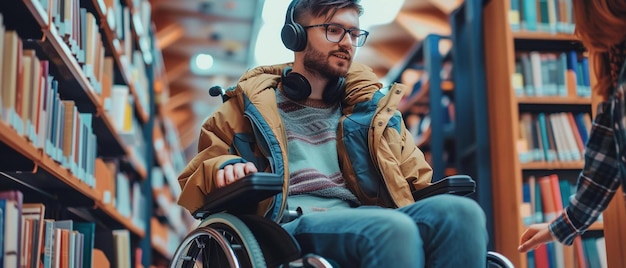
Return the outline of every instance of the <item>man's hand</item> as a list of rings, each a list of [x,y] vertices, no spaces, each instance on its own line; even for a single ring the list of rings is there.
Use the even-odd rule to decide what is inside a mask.
[[[528,227],[524,232],[521,237],[520,241],[520,245],[517,250],[521,252],[526,252],[530,250],[535,249],[542,244],[547,243],[554,240],[553,236],[549,230],[549,223],[542,223],[540,224],[533,224]]]
[[[242,178],[246,175],[252,173],[257,172],[257,168],[255,166],[251,161],[246,163],[237,163],[232,165],[228,165],[221,169],[217,171],[216,178],[215,182],[217,187],[220,188],[232,183],[237,180]]]

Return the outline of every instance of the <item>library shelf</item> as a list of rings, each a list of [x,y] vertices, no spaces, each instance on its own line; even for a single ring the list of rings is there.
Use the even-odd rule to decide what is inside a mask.
[[[100,201],[97,201],[95,206],[112,219],[116,221],[115,222],[120,224],[122,228],[127,229],[133,234],[142,239],[145,235],[145,231],[133,224],[132,220],[120,214],[116,208],[110,204],[106,204]]]
[[[565,174],[561,179],[573,180],[575,171],[580,171],[583,167],[583,161],[561,162],[533,162],[523,163],[515,146],[519,140],[521,126],[520,115],[527,113],[557,113],[564,112],[589,113],[592,109],[593,98],[576,96],[578,92],[568,91],[566,96],[518,96],[513,89],[513,77],[516,73],[516,61],[520,54],[536,51],[543,53],[552,53],[575,52],[578,56],[586,57],[586,49],[574,34],[564,33],[513,31],[509,17],[510,1],[489,1],[483,9],[484,52],[485,74],[487,83],[491,156],[498,156],[491,159],[492,178],[494,206],[495,238],[495,250],[506,256],[517,267],[529,267],[528,256],[516,250],[519,240],[526,227],[520,217],[522,211],[524,174],[546,174],[550,173]],[[593,228],[605,231],[606,225],[595,224]],[[593,65],[589,64],[591,70]]]
[[[517,98],[518,104],[545,104],[552,105],[556,104],[571,105],[591,105],[591,98],[587,97],[582,97],[570,96],[564,97],[558,96],[521,96]]]
[[[114,36],[113,30],[112,30],[107,22],[106,16],[99,3],[99,0],[92,0],[96,12],[96,16],[100,23],[100,28],[106,43],[105,47],[107,47],[112,55],[119,72],[116,73],[116,77],[121,77],[123,83],[128,86],[131,93],[134,99],[135,109],[138,114],[137,114],[143,124],[148,123],[149,115],[145,108],[141,103],[137,89],[129,76],[129,72],[128,68],[129,62],[124,62],[121,51],[121,46],[118,40]]]
[[[13,129],[4,123],[0,121],[0,143],[8,146],[28,161],[32,162],[32,170],[28,171],[19,171],[8,173],[3,173],[3,177],[15,180],[31,189],[38,189],[39,192],[59,199],[63,204],[71,206],[78,205],[84,205],[93,203],[93,208],[97,208],[103,212],[119,226],[129,230],[138,237],[143,237],[144,233],[141,229],[134,225],[131,220],[121,215],[113,206],[103,203],[96,189],[92,188],[82,181],[69,171],[66,167],[62,166],[47,155],[41,150],[36,148],[25,138],[21,136]],[[49,190],[60,189],[63,195],[51,194]],[[10,157],[17,157],[13,155]]]
[[[522,170],[582,170],[584,163],[583,161],[573,161],[571,162],[537,162],[521,163]]]
[[[590,231],[600,231],[604,230],[604,226],[603,222],[596,221],[587,229]]]
[[[524,40],[522,39],[543,41],[548,40],[555,41],[559,41],[578,42],[578,38],[576,38],[573,34],[561,33],[538,32],[522,31],[513,32],[513,36],[515,39]]]

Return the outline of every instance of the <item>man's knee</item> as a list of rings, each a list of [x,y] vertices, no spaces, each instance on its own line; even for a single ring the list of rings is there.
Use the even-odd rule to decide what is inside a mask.
[[[415,223],[409,216],[403,213],[393,210],[382,209],[380,213],[370,214],[368,221],[370,225],[366,228],[373,231],[367,232],[371,234],[376,233],[379,235],[392,240],[403,238],[410,241],[412,237],[418,237],[418,232]]]
[[[478,227],[484,227],[486,223],[485,214],[481,207],[473,200],[466,197],[445,194],[431,197],[432,207],[431,211],[439,218],[439,221],[451,223],[463,223],[462,226],[477,228]]]

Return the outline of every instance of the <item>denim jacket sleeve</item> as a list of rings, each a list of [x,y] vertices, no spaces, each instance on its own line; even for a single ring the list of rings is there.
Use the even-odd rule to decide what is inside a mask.
[[[617,150],[615,141],[611,115],[613,105],[610,101],[599,104],[585,150],[585,163],[583,169],[579,175],[577,183],[577,191],[575,197],[565,209],[562,214],[549,225],[549,229],[555,238],[565,245],[571,245],[576,236],[585,232],[606,208],[619,186]]]

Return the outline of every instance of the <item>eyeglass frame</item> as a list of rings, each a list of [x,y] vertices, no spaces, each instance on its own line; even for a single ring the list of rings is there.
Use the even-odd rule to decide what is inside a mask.
[[[365,43],[369,34],[369,32],[365,30],[357,28],[353,28],[347,29],[341,25],[340,24],[332,23],[326,23],[322,24],[318,24],[306,26],[303,26],[303,29],[307,29],[317,27],[325,27],[325,34],[327,41],[334,43],[338,43],[342,41],[346,34],[346,33],[350,34],[352,43],[352,46],[357,47],[362,47]],[[330,26],[334,26],[339,28],[343,30],[343,33],[342,33],[340,38],[336,41],[331,41],[328,36],[328,27]],[[358,45],[357,41],[352,41],[352,37],[356,38],[357,39],[361,37],[361,36],[365,36],[362,38],[364,38],[362,44]],[[362,33],[356,36],[355,36],[350,33],[353,31],[359,31]]]

